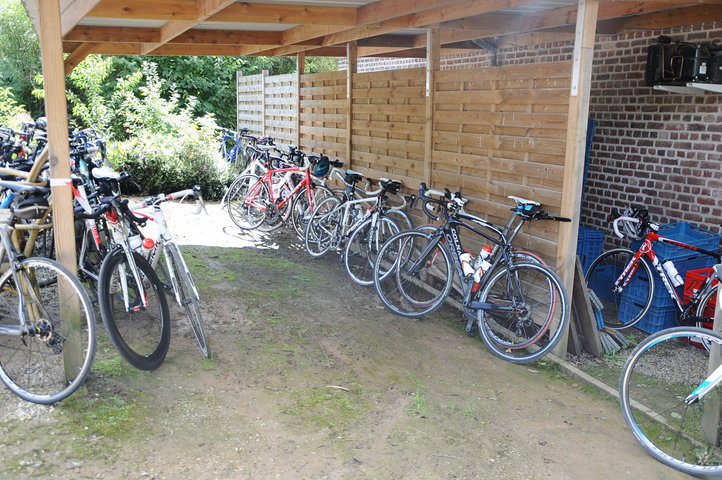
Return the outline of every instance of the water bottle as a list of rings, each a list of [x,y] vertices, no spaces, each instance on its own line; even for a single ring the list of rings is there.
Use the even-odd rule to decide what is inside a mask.
[[[672,283],[674,287],[678,287],[684,284],[684,282],[681,276],[671,260],[667,260],[662,264]]]
[[[150,259],[150,255],[153,250],[155,246],[155,243],[153,239],[149,237],[146,237],[142,242],[141,246],[142,248],[142,254],[146,259]]]
[[[488,259],[489,259],[492,252],[492,248],[486,244],[482,249],[475,263],[475,269],[473,277],[474,281],[472,288],[472,292],[475,292],[479,289],[481,280],[486,271],[491,267],[491,264]]]
[[[459,260],[461,261],[462,269],[464,276],[468,277],[474,274],[474,269],[471,264],[472,259],[470,253],[466,252],[459,256]]]

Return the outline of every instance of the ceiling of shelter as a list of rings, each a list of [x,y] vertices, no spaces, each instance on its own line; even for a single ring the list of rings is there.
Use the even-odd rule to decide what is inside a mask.
[[[537,1],[523,0],[274,0],[257,1],[209,0],[60,0],[63,51],[69,54],[66,64],[81,60],[89,54],[162,55],[275,56],[294,55],[303,52],[308,56],[346,56],[346,43],[357,42],[359,56],[385,56],[414,57],[425,56],[427,28],[439,28],[443,55],[463,50],[531,44],[572,38],[577,16],[578,0]],[[600,0],[597,27],[597,33],[611,34],[634,29],[656,29],[722,20],[722,1],[640,1]],[[37,0],[22,0],[26,10],[38,31]]]

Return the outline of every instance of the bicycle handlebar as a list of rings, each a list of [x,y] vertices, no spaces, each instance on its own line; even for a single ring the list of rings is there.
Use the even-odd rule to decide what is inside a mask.
[[[186,189],[168,194],[163,193],[143,199],[141,202],[129,205],[129,209],[133,211],[158,205],[166,201],[177,200],[182,203],[182,202],[188,195],[193,195],[197,208],[192,214],[198,215],[202,211],[207,212],[204,201],[201,194],[200,187],[197,185],[189,189]]]

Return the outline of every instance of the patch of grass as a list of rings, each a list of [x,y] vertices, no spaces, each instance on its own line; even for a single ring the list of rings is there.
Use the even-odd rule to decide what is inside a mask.
[[[407,409],[407,413],[412,416],[423,418],[427,418],[429,415],[429,411],[425,395],[418,390],[412,394],[413,398],[412,405]]]
[[[103,359],[96,359],[92,366],[93,371],[103,374],[115,376],[130,376],[134,377],[138,376],[140,372],[129,365],[121,356],[117,354],[113,356]]]
[[[365,412],[368,407],[365,397],[362,393],[363,389],[360,385],[354,384],[353,388],[349,389],[334,388],[330,386],[293,392],[288,396],[290,403],[283,409],[283,413],[299,418],[305,424],[318,428],[345,429]]]
[[[78,391],[66,400],[58,407],[61,413],[69,420],[66,424],[75,434],[82,435],[93,434],[98,436],[116,438],[125,438],[132,435],[136,435],[145,429],[144,425],[146,405],[138,399],[128,400],[119,395],[99,396],[92,396],[85,392]]]
[[[217,357],[213,356],[210,358],[202,357],[200,361],[201,368],[205,371],[209,371],[213,370],[218,366],[218,362]]]

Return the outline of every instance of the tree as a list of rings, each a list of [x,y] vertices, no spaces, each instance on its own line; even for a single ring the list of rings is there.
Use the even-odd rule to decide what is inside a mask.
[[[17,101],[22,104],[35,116],[42,115],[43,103],[32,95],[34,84],[33,80],[36,74],[42,70],[39,42],[20,0],[0,0],[0,30],[0,85],[11,88]]]

